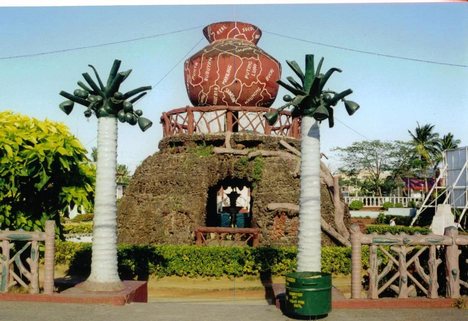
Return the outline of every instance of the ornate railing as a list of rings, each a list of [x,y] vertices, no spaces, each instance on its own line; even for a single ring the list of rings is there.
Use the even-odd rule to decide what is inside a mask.
[[[418,290],[429,298],[439,298],[438,290],[439,286],[438,279],[438,267],[444,259],[446,275],[446,297],[460,298],[460,286],[468,288],[468,280],[462,280],[461,275],[466,268],[466,262],[459,262],[460,251],[459,246],[468,246],[468,235],[459,235],[456,227],[450,227],[445,230],[445,235],[408,235],[404,234],[394,235],[361,234],[358,224],[354,224],[351,228],[352,260],[351,298],[360,298],[361,294],[362,271],[361,254],[362,245],[369,245],[369,262],[368,279],[369,283],[368,298],[377,299],[385,290],[393,290],[401,298],[406,298]],[[427,260],[421,260],[423,254],[427,256]],[[383,258],[389,260],[384,267]],[[379,257],[379,253],[384,257]]]
[[[43,285],[45,294],[52,294],[54,289],[54,269],[55,241],[55,225],[54,221],[47,221],[45,227],[45,232],[5,231],[0,231],[1,250],[0,257],[0,293],[8,292],[11,287],[18,285],[26,289],[31,293],[39,293],[39,242],[45,242],[44,275],[44,283]],[[20,248],[16,249],[15,254],[11,255],[11,249],[18,244],[24,245]],[[29,255],[25,260],[26,266],[22,259],[27,253],[29,248]],[[25,245],[20,243],[25,242]]]
[[[297,118],[293,118],[289,111],[281,111],[277,121],[273,127],[264,119],[263,115],[270,110],[270,108],[250,106],[245,107],[229,106],[214,106],[192,107],[188,106],[186,107],[172,110],[162,114],[161,119],[164,137],[174,136],[180,134],[211,134],[229,132],[242,132],[273,136],[289,137],[299,139],[300,137],[300,120]]]
[[[421,197],[410,197],[388,196],[383,197],[365,196],[346,196],[344,198],[345,202],[349,204],[355,200],[359,200],[363,202],[364,207],[381,207],[386,202],[395,203],[393,204],[399,203],[403,205],[403,207],[408,207],[411,201],[420,202],[423,200]]]
[[[208,245],[213,244],[222,246],[225,245],[231,245],[235,246],[250,245],[254,247],[258,246],[259,242],[259,238],[260,230],[257,228],[240,228],[218,227],[199,227],[195,230],[196,240],[196,245]]]

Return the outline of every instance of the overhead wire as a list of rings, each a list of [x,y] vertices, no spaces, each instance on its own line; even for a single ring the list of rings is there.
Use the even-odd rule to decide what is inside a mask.
[[[67,52],[101,47],[150,39],[179,33],[201,28],[203,26],[197,26],[188,28],[162,33],[139,37],[117,41],[78,47],[68,48],[35,53],[0,57],[0,60],[4,60],[26,58],[47,55]],[[289,39],[326,47],[354,52],[364,54],[372,55],[389,58],[411,61],[423,63],[449,66],[466,68],[468,65],[444,62],[422,59],[393,55],[376,52],[362,50],[324,43],[300,38],[282,34],[270,31],[264,30],[265,33]],[[158,86],[201,42],[204,38],[200,38],[181,59],[179,59],[175,65],[167,71],[164,75],[153,87]],[[368,140],[369,138],[338,119],[336,120],[352,131]]]
[[[203,39],[204,38],[200,38],[196,44],[179,60],[164,76],[154,85],[152,86],[155,87],[159,85],[159,83],[160,83],[185,59],[200,43]]]
[[[29,54],[15,55],[10,56],[0,57],[0,60],[6,60],[13,59],[26,58],[54,54],[73,51],[101,47],[119,44],[132,42],[149,39],[156,38],[163,36],[170,35],[183,32],[201,28],[201,26],[194,27],[183,29],[162,33],[145,36],[123,40],[104,43],[91,45],[76,47],[61,49]]]
[[[351,127],[336,117],[335,118],[336,120],[343,125],[355,133],[364,138],[367,140],[371,140],[370,138],[356,130]]]
[[[340,46],[314,41],[286,35],[274,32],[264,30],[264,33],[268,33],[276,36],[294,40],[313,44],[321,46],[333,48],[343,50],[365,54],[383,57],[404,60],[417,62],[430,64],[443,65],[447,66],[467,68],[468,65],[444,62],[422,59],[393,55],[376,52],[362,50],[356,49]]]
[[[423,63],[449,66],[467,68],[468,65],[436,61],[432,60],[407,57],[376,52],[357,49],[341,46],[321,42],[295,37],[266,30],[262,32],[269,34],[285,38],[303,42],[336,49],[377,56]],[[0,60],[17,59],[53,54],[100,47],[131,42],[155,38],[159,37],[183,32],[201,28],[203,26],[192,27],[168,32],[134,38],[111,42],[92,45],[69,48],[48,51],[36,53],[0,57]]]

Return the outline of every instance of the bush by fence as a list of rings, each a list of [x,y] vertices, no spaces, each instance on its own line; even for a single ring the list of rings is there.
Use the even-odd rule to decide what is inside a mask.
[[[384,210],[388,210],[390,208],[402,208],[404,207],[402,203],[395,203],[389,202],[385,202],[383,203],[381,208]]]
[[[86,222],[92,222],[93,218],[94,218],[94,214],[90,213],[86,213],[88,214],[79,214],[74,217],[74,218],[70,220],[75,223]]]
[[[353,200],[349,205],[349,209],[352,210],[360,210],[362,209],[364,205],[362,201],[360,200]]]
[[[383,234],[388,233],[393,234],[404,233],[412,235],[416,233],[419,233],[424,235],[432,233],[430,229],[426,227],[422,227],[414,226],[413,227],[407,226],[403,226],[395,225],[397,226],[381,225],[377,224],[375,225],[367,225],[366,228],[366,233],[370,234],[372,233]]]
[[[93,232],[93,222],[83,222],[79,223],[67,223],[63,225],[63,230],[64,234],[88,234]]]
[[[222,277],[257,276],[261,273],[270,273],[274,275],[284,275],[295,270],[297,250],[295,247],[210,247],[166,245],[146,246],[137,246],[121,245],[118,249],[119,272],[122,279],[146,279],[150,276]],[[91,244],[87,243],[57,242],[56,253],[56,263],[68,266],[70,275],[88,276],[90,270],[91,252]],[[322,271],[334,274],[351,274],[351,247],[322,247]],[[368,250],[364,247],[362,261],[364,267],[368,267]]]

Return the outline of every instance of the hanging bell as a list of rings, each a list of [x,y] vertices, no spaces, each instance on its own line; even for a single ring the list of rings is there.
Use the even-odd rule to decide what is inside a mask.
[[[315,110],[313,113],[313,117],[318,121],[322,121],[328,118],[329,117],[329,113],[327,109],[324,105],[319,105]]]
[[[68,115],[72,112],[74,104],[73,101],[68,100],[63,102],[59,105],[59,108]]]
[[[348,115],[352,115],[358,110],[360,106],[355,102],[347,100],[344,100],[345,107],[347,111]]]
[[[139,117],[138,120],[138,124],[140,128],[143,132],[145,131],[152,126],[152,122],[148,119],[144,117]]]
[[[88,108],[84,113],[84,115],[87,119],[88,118],[92,116],[92,110]]]

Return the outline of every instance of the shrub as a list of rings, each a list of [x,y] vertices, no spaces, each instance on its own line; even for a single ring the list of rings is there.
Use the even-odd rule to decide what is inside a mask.
[[[74,218],[70,220],[75,223],[86,222],[92,221],[94,218],[94,214],[90,213],[85,213],[87,214],[79,214],[74,217]]]
[[[416,208],[417,206],[417,205],[416,201],[412,199],[412,201],[411,199],[408,203],[408,207],[411,208]]]
[[[44,230],[46,220],[54,220],[57,225],[56,231],[60,233],[61,222],[60,213],[69,205],[82,205],[86,208],[90,208],[94,187],[95,174],[94,168],[86,156],[86,151],[82,145],[64,124],[47,120],[43,121],[9,111],[0,111],[0,230],[4,229],[17,230],[22,229],[26,231]]]
[[[70,266],[73,261],[75,260],[77,253],[84,251],[91,251],[91,243],[80,243],[60,241],[56,241],[55,246],[56,247],[55,252],[55,263],[58,264],[66,265]]]
[[[349,209],[352,210],[359,210],[363,208],[363,202],[359,200],[353,200],[349,205]]]
[[[381,208],[384,210],[389,210],[387,209],[391,208],[395,207],[394,203],[390,202],[385,202],[383,203]]]
[[[64,234],[88,234],[93,232],[93,223],[91,222],[83,222],[78,224],[74,223],[68,223],[64,224],[63,230]]]
[[[430,228],[420,227],[399,226],[379,225],[368,225],[366,228],[366,233],[370,234],[371,233],[383,234],[387,233],[394,234],[402,233],[411,234],[419,233],[424,235],[432,233],[431,232]]]
[[[379,224],[388,224],[388,219],[385,214],[386,213],[380,212],[376,219],[376,223]]]
[[[217,247],[213,246],[205,247],[186,245],[157,245],[153,246],[131,245],[119,245],[118,254],[119,274],[122,279],[147,279],[150,275],[159,277],[168,276],[209,277],[222,277],[256,276],[266,272],[275,275],[284,275],[295,270],[297,251],[296,247]],[[68,265],[70,275],[86,276],[90,273],[91,251],[91,243],[75,243],[57,241],[55,263]],[[322,271],[334,274],[351,274],[351,247],[322,247]],[[364,269],[368,266],[368,252],[367,247],[363,247],[362,262]]]

